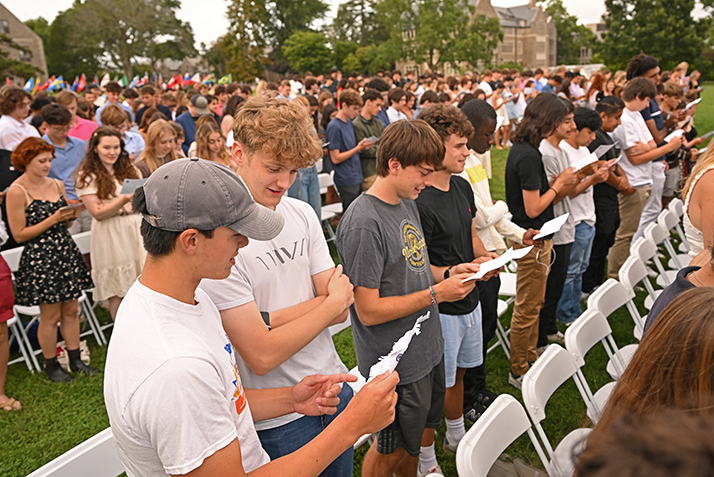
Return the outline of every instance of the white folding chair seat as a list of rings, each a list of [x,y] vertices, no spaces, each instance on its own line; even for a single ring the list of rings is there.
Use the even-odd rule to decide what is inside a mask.
[[[613,279],[609,279],[588,297],[588,309],[598,310],[606,317],[624,305],[630,313],[635,325],[643,326],[642,320],[633,301],[634,293],[628,290],[619,282]],[[638,345],[636,344],[631,344],[625,346],[618,351],[615,356],[610,358],[606,368],[611,377],[616,380],[620,377],[629,363]]]
[[[342,203],[335,203],[333,204],[328,204],[321,207],[322,223],[322,227],[327,231],[328,235],[327,241],[336,241],[336,235],[330,223],[337,215],[342,213]],[[322,173],[318,174],[318,179],[321,195],[326,194],[329,187],[334,185],[334,170],[330,173]]]
[[[456,454],[456,463],[458,475],[464,477],[486,477],[489,471],[502,452],[526,431],[543,463],[547,462],[545,455],[533,431],[527,415],[520,403],[513,396],[506,394],[501,394],[493,402],[484,413],[469,430],[459,444]]]
[[[653,241],[645,237],[639,237],[631,247],[631,256],[636,256],[645,266],[645,273],[646,271],[646,265],[649,260],[656,256],[657,252],[657,246]],[[650,287],[647,289],[648,295],[645,299],[644,307],[649,310],[656,299],[663,290],[654,290],[650,282],[648,276],[642,281],[645,282],[650,283]]]
[[[662,264],[656,253],[652,258],[659,274],[655,282],[664,289],[671,284],[676,277],[677,271],[675,270],[666,270]],[[645,237],[658,245],[664,242],[668,237],[668,232],[655,221],[647,226],[644,232]]]
[[[515,298],[516,294],[516,289],[517,277],[516,273],[500,272],[499,277],[501,282],[498,294],[501,296],[508,297],[505,303],[509,304],[513,302]]]
[[[358,367],[356,367],[352,369],[347,373],[357,377],[359,379],[355,382],[347,383],[352,389],[356,395],[362,387],[366,384],[366,380],[360,373]],[[361,446],[367,442],[372,440],[374,434],[363,434],[357,441],[354,445],[352,449],[356,449]]]
[[[88,232],[83,232],[78,234],[72,235],[72,237],[79,249],[82,254],[89,254],[91,251],[91,231],[86,231]]]
[[[666,248],[671,257],[668,263],[668,267],[671,269],[678,270],[690,264],[691,258],[687,253],[679,254],[678,255],[672,243],[672,230],[676,231],[676,226],[680,222],[676,214],[667,209],[661,211],[658,217],[657,222],[664,230],[668,232],[668,235],[664,242]]]
[[[571,354],[557,344],[551,344],[524,376],[522,386],[522,391],[525,408],[531,419],[550,460],[544,463],[550,476],[559,476],[563,477],[572,475],[575,467],[574,456],[580,453],[584,445],[584,441],[591,429],[580,428],[572,431],[553,449],[551,444],[541,425],[542,421],[546,418],[545,409],[548,401],[554,392],[569,378],[573,379],[582,396],[584,392],[577,376],[578,369]]]
[[[97,434],[28,475],[28,477],[116,477],[122,474],[125,470],[119,458],[111,428],[108,428]]]
[[[0,252],[0,254],[7,263],[12,273],[14,273],[19,267],[19,263],[21,256],[24,247],[17,247]]]
[[[565,348],[572,356],[578,369],[576,375],[581,382],[584,393],[583,398],[587,405],[587,414],[593,423],[598,422],[616,384],[615,381],[605,384],[593,394],[581,368],[585,365],[585,357],[598,341],[602,344],[609,358],[618,359],[619,350],[612,336],[609,324],[602,313],[593,309],[588,309],[579,316],[575,321],[565,332]]]

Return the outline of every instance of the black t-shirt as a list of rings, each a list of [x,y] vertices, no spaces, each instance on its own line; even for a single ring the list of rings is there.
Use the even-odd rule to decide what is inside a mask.
[[[473,218],[476,211],[473,193],[470,185],[465,179],[453,175],[450,180],[450,188],[447,193],[431,186],[424,189],[416,200],[428,253],[430,263],[436,266],[452,266],[473,261],[474,257],[471,231]],[[450,315],[464,315],[472,312],[479,305],[479,293],[476,286],[471,293],[460,301],[451,303],[439,303],[439,312]]]
[[[505,174],[506,200],[510,211],[513,216],[512,221],[521,227],[526,229],[530,228],[539,229],[546,222],[554,218],[552,201],[538,217],[532,219],[526,215],[523,198],[523,190],[539,190],[541,195],[547,192],[550,187],[543,163],[541,153],[529,143],[525,142],[515,142],[508,155]]]
[[[618,193],[617,189],[606,182],[596,184],[593,188],[593,199],[596,209],[619,210]],[[596,137],[587,148],[593,153],[600,145],[610,145],[615,143],[611,137],[605,132],[600,129],[596,132]],[[607,161],[619,157],[619,150],[613,146],[599,159]],[[616,174],[621,171],[616,165]]]
[[[172,114],[170,108],[160,104],[156,104],[156,109],[167,117],[167,120],[172,121]],[[144,113],[148,108],[144,106],[138,110],[135,116],[135,122],[140,125]],[[220,125],[220,120],[219,123]]]
[[[664,289],[654,302],[645,322],[644,331],[646,333],[667,305],[684,292],[697,287],[692,283],[687,278],[690,273],[695,272],[701,268],[696,266],[683,267],[678,273],[674,282]]]

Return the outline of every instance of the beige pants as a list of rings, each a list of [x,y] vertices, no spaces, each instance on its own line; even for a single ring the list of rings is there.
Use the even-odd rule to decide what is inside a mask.
[[[553,238],[543,242],[542,248],[535,247],[525,256],[517,261],[516,294],[514,309],[512,316],[510,337],[511,345],[511,356],[512,372],[518,376],[525,374],[529,368],[529,363],[537,359],[536,350],[539,328],[539,314],[544,303],[547,279],[551,258]],[[516,249],[523,248],[522,245],[509,241],[509,245]]]
[[[630,255],[630,248],[632,239],[638,228],[641,216],[651,192],[651,187],[647,186],[636,190],[633,194],[626,196],[621,193],[618,196],[619,203],[620,225],[616,233],[615,241],[609,252],[608,259],[608,277],[618,279],[618,271]]]

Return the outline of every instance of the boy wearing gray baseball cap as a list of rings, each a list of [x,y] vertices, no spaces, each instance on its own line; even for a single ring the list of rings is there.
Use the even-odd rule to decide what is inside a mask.
[[[294,412],[310,415],[333,414],[339,401],[339,383],[356,379],[344,374],[308,376],[293,387],[253,390],[243,388],[235,359],[235,352],[222,327],[219,313],[206,294],[196,288],[203,278],[227,278],[237,252],[251,240],[269,240],[282,231],[283,217],[255,203],[245,185],[228,167],[198,159],[182,159],[162,166],[134,195],[133,210],[143,215],[141,231],[148,257],[142,274],[130,289],[120,307],[108,351],[104,387],[105,401],[120,458],[130,476],[198,475],[244,475],[261,467],[275,475],[287,475],[297,467],[306,475],[316,475],[365,433],[370,433],[390,423],[394,415],[396,373],[371,382],[321,436],[297,452],[271,463],[258,439],[253,422]]]

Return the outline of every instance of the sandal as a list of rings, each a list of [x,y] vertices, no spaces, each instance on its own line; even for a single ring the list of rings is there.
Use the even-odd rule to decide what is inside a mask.
[[[9,400],[5,402],[0,404],[0,409],[1,409],[6,412],[17,411],[18,411],[23,408],[22,407],[21,403],[13,398],[9,398]],[[17,404],[17,406],[14,405]]]

